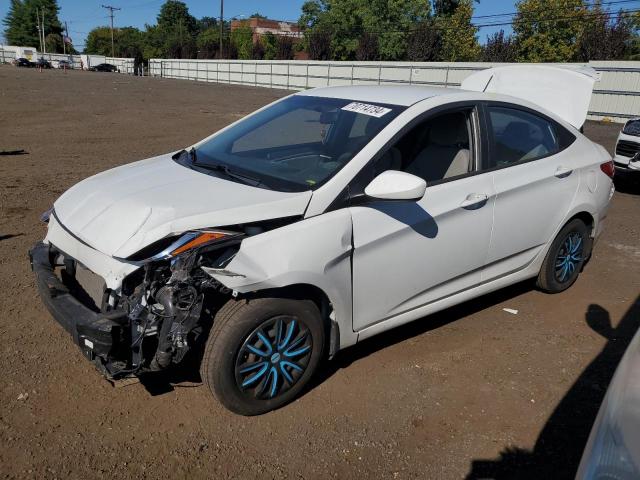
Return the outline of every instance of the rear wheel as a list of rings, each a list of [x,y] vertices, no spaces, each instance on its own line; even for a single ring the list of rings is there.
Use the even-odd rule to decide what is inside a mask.
[[[559,293],[570,287],[576,280],[590,252],[591,241],[587,227],[581,219],[575,219],[566,224],[554,240],[543,263],[537,281],[538,287],[549,293]]]
[[[321,358],[324,345],[324,330],[321,316],[315,304],[311,301],[279,298],[259,298],[247,300],[230,300],[216,315],[204,356],[201,371],[203,380],[222,404],[231,411],[243,415],[258,415],[283,406],[295,398],[312,376]]]

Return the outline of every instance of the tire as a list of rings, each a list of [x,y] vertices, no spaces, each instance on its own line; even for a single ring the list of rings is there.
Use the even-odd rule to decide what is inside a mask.
[[[545,258],[537,279],[537,286],[542,290],[548,293],[559,293],[569,288],[576,280],[590,254],[591,243],[588,228],[582,220],[574,219],[565,225],[560,231],[554,240]]]
[[[281,407],[294,400],[312,376],[322,358],[325,342],[325,332],[320,312],[312,301],[281,298],[256,298],[245,300],[230,300],[216,314],[202,361],[201,374],[203,381],[219,401],[229,410],[240,415],[258,415]]]

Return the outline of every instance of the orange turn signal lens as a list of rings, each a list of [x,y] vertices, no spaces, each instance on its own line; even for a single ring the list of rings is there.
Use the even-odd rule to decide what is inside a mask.
[[[217,241],[226,237],[231,236],[227,233],[219,232],[203,232],[197,236],[193,239],[177,248],[170,253],[171,256],[175,256],[180,254],[191,249],[210,243]]]

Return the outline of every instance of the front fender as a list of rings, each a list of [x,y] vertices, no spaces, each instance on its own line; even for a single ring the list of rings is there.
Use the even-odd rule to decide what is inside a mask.
[[[231,262],[222,269],[206,268],[207,273],[228,288],[240,293],[246,293],[301,284],[312,285],[322,290],[328,298],[335,313],[335,318],[340,330],[340,349],[353,344],[358,339],[352,328],[352,293],[351,276],[352,228],[351,216],[348,209],[342,209],[306,219],[271,231],[243,239],[239,250]]]

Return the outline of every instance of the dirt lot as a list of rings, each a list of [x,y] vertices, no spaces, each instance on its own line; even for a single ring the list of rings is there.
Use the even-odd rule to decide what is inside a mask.
[[[184,147],[244,114],[286,93],[274,90],[92,73],[44,71],[0,67],[0,151],[24,149],[27,155],[0,155],[0,340],[0,471],[5,478],[331,478],[569,478],[574,472],[595,414],[621,353],[640,322],[640,188],[627,183],[614,197],[606,230],[587,269],[570,291],[550,297],[524,284],[457,307],[380,336],[341,353],[322,373],[311,390],[290,406],[258,418],[245,418],[228,413],[193,379],[162,391],[139,384],[117,389],[102,379],[41,305],[27,261],[27,249],[44,235],[45,229],[38,218],[66,188],[89,175],[114,166]],[[589,124],[586,133],[612,150],[618,126]],[[502,311],[505,307],[519,310],[517,316]]]

